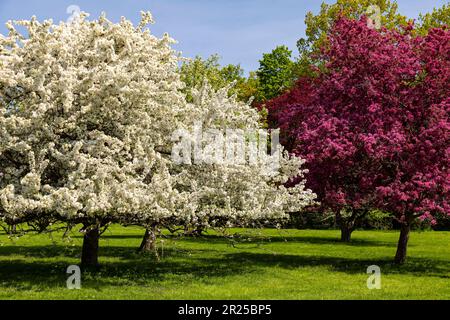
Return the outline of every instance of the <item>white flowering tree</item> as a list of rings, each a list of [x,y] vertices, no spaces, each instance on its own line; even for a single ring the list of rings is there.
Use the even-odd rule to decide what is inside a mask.
[[[296,188],[286,189],[283,184],[290,178],[301,175],[301,160],[282,157],[279,175],[266,175],[262,166],[201,164],[197,165],[177,164],[171,157],[173,131],[192,128],[195,119],[200,119],[205,127],[233,127],[246,128],[258,126],[258,115],[251,107],[228,97],[225,91],[215,92],[206,85],[196,96],[193,103],[186,102],[178,72],[179,55],[170,47],[173,40],[166,35],[161,38],[154,37],[146,27],[152,21],[150,13],[143,13],[140,24],[136,27],[124,18],[118,23],[112,23],[103,16],[90,22],[84,13],[74,22],[55,25],[50,21],[39,22],[35,19],[6,23],[10,34],[0,37],[0,217],[3,224],[12,225],[27,223],[45,229],[53,222],[62,222],[72,225],[81,224],[84,235],[81,261],[84,266],[98,265],[98,236],[112,223],[140,225],[148,229],[166,224],[211,223],[218,216],[232,224],[238,222],[248,223],[256,219],[284,218],[287,212],[299,209],[313,200],[314,196],[301,181]],[[16,24],[27,28],[26,37],[17,31]]]

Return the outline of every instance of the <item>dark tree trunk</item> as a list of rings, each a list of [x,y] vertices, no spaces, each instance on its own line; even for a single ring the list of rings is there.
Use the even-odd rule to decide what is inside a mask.
[[[347,218],[342,217],[341,212],[337,211],[335,214],[337,227],[338,226],[340,228],[341,232],[341,236],[340,241],[343,242],[350,242],[351,238],[351,235],[353,231],[353,225],[354,225],[352,221],[353,217]]]
[[[8,228],[9,233],[11,234],[15,234],[16,232],[16,226],[14,223],[13,225],[9,225]]]
[[[145,233],[139,248],[138,247],[138,252],[146,252],[155,251],[156,249],[156,234],[153,230],[147,229],[146,229]]]
[[[409,238],[410,230],[410,224],[408,223],[402,223],[401,228],[400,235],[398,243],[397,250],[394,262],[399,265],[404,264],[406,260],[407,252],[407,247]]]
[[[354,229],[345,224],[344,224],[340,227],[341,231],[341,241],[344,242],[350,242],[351,240],[351,235]]]
[[[86,228],[83,241],[82,253],[81,262],[82,267],[98,267],[98,259],[99,239],[100,235],[99,233],[99,229],[96,225],[96,227],[89,228],[91,227]]]

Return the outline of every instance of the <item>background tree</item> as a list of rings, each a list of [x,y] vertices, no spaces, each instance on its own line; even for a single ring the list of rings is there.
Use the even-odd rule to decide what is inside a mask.
[[[250,71],[248,76],[245,80],[244,82],[238,82],[237,86],[238,92],[238,99],[245,102],[251,101],[253,99],[253,101],[257,102],[259,89],[259,80],[255,71]]]
[[[445,26],[450,27],[450,4],[445,4],[439,8],[434,8],[432,12],[427,13],[419,15],[417,31],[415,32],[419,34],[424,35],[431,29]]]
[[[294,63],[291,59],[292,51],[285,46],[279,46],[270,53],[263,54],[263,58],[260,61],[260,66],[256,73],[259,82],[258,91],[258,101],[265,101],[273,98],[279,95],[291,87],[295,79],[294,72]]]
[[[225,66],[220,66],[220,57],[217,55],[213,55],[204,60],[198,56],[193,59],[188,59],[184,61],[180,69],[181,80],[185,83],[186,87],[183,91],[187,96],[188,101],[192,102],[192,90],[201,88],[206,80],[214,90],[218,90],[228,86],[233,83],[235,84],[228,90],[230,95],[236,94],[238,101],[247,102],[253,97],[257,95],[257,81],[252,73],[247,79],[244,75],[244,70],[238,65],[229,64]]]

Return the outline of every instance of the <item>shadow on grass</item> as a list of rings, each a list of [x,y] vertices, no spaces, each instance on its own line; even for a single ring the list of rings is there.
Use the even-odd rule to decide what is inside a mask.
[[[349,243],[342,242],[336,237],[289,236],[265,236],[243,235],[232,239],[234,239],[237,243],[245,244],[258,243],[293,243],[316,244],[322,245],[325,244],[361,247],[395,247],[398,245],[394,242],[391,242],[375,240],[357,239],[352,239]],[[191,237],[185,237],[180,239],[183,241],[205,243],[221,243],[225,244],[234,241],[219,235],[205,235],[207,236]],[[177,237],[169,235],[166,237],[170,239]]]
[[[68,246],[52,244],[54,245],[42,246],[22,246],[18,245],[6,246],[0,246],[0,257],[15,256],[19,255],[26,259],[27,258],[47,259],[50,258],[74,258],[79,259],[81,254],[81,246]],[[156,259],[153,253],[147,253],[141,254],[136,252],[137,246],[116,246],[104,245],[99,247],[99,257],[114,258],[120,260],[138,260],[143,258],[147,261]],[[188,258],[191,253],[201,254],[205,252],[213,253],[215,250],[207,249],[198,249],[168,248],[164,248],[163,252],[163,256],[167,258],[174,257],[183,257]],[[158,250],[161,256],[161,249]]]
[[[391,258],[370,260],[345,257],[244,252],[226,252],[222,253],[209,249],[195,249],[183,250],[170,248],[164,251],[164,258],[159,263],[152,254],[136,254],[132,248],[123,246],[106,246],[100,249],[100,261],[102,265],[97,273],[83,273],[83,286],[100,290],[104,286],[138,285],[143,286],[156,284],[167,279],[179,282],[206,281],[210,278],[224,278],[228,276],[243,274],[273,272],[273,268],[294,269],[309,267],[327,267],[332,271],[350,274],[365,274],[368,266],[373,265],[380,266],[383,274],[412,274],[416,276],[431,276],[443,278],[450,278],[450,261],[410,257],[407,263],[402,266],[393,266]],[[57,245],[26,247],[16,246],[0,246],[0,257],[11,256],[9,260],[0,260],[0,286],[12,286],[19,290],[30,290],[37,286],[41,289],[46,288],[64,287],[67,277],[66,270],[72,260],[79,261],[80,247],[66,247]],[[108,261],[107,257],[114,257],[115,261]],[[12,255],[24,255],[18,259]]]
[[[176,235],[165,235],[164,239],[178,242],[182,242],[204,244],[234,244],[238,246],[245,245],[260,245],[273,243],[310,244],[341,246],[348,247],[396,247],[396,243],[384,241],[359,239],[354,239],[349,243],[344,243],[333,237],[290,236],[257,236],[245,234],[231,240],[219,235],[210,235],[195,237],[180,237]],[[14,244],[0,246],[0,256],[22,255],[26,257],[46,258],[62,256],[69,257],[78,257],[81,251],[79,243],[71,245],[60,245],[55,243],[44,246],[21,246],[19,241]],[[100,255],[108,257],[116,257],[120,259],[132,259],[136,257],[135,250],[139,245],[142,237],[139,235],[111,235],[105,234],[100,238],[105,242],[100,244]],[[198,252],[207,250],[197,249],[166,248],[164,253],[168,256],[172,256],[179,253],[183,254],[194,251]],[[136,240],[128,246],[117,246],[109,245],[108,240],[116,240]],[[72,236],[72,238],[77,238],[77,236]],[[410,247],[414,245],[409,244]]]
[[[175,234],[166,234],[160,239],[164,239],[197,243],[225,244],[229,244],[232,242],[240,244],[284,243],[298,243],[323,245],[325,244],[346,246],[365,247],[396,247],[397,243],[393,242],[353,238],[350,242],[346,243],[339,240],[339,234],[337,231],[336,236],[306,236],[290,235],[289,233],[277,235],[261,235],[256,232],[240,233],[230,234],[231,238],[227,238],[222,235],[212,234],[207,234],[200,236],[182,236]],[[115,234],[107,232],[101,236],[101,240],[122,240],[131,239],[136,240],[136,246],[138,246],[144,234],[144,230],[141,234]],[[83,236],[80,234],[75,232],[69,235],[73,239],[82,240]],[[409,244],[410,248],[415,245]],[[2,235],[1,230],[0,235]]]
[[[207,263],[200,259],[192,259],[188,261],[189,257],[184,255],[185,261],[166,259],[159,261],[147,254],[141,255],[134,255],[134,259],[116,262],[104,261],[100,258],[101,265],[96,272],[83,272],[83,286],[101,290],[101,287],[107,285],[112,286],[135,285],[143,286],[160,282],[169,279],[180,279],[176,281],[199,281],[199,279],[220,278],[240,274],[254,272],[258,270],[249,266],[242,266],[236,263],[228,264],[225,259],[221,264],[214,259]],[[28,262],[20,259],[5,261],[0,261],[0,286],[12,286],[19,290],[28,290],[35,286],[42,288],[64,287],[67,277],[66,270],[70,263],[62,261],[54,261],[36,260]]]
[[[243,265],[252,265],[264,267],[273,267],[275,266],[287,269],[293,269],[305,267],[314,267],[327,266],[334,271],[343,272],[351,274],[362,273],[366,273],[367,267],[372,265],[376,265],[380,267],[383,274],[413,274],[417,276],[432,276],[450,279],[450,261],[444,260],[419,258],[409,257],[407,263],[400,266],[393,264],[392,258],[376,259],[362,259],[342,257],[336,257],[312,255],[295,255],[279,254],[257,253],[242,252],[240,253],[230,253],[225,255],[221,260],[226,260],[230,263],[235,263]]]

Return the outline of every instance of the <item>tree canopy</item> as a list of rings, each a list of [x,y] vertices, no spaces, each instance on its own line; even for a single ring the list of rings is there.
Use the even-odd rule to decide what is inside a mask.
[[[343,211],[350,211],[352,219],[356,217],[359,211],[374,207],[386,210],[394,215],[403,226],[396,261],[400,264],[405,260],[407,237],[411,223],[417,218],[432,220],[435,215],[450,214],[449,200],[449,161],[448,147],[450,143],[449,101],[450,51],[450,32],[446,29],[431,29],[427,36],[413,36],[414,27],[410,25],[402,30],[391,30],[384,28],[379,32],[369,27],[365,18],[358,20],[340,18],[328,34],[327,46],[323,48],[320,58],[325,62],[325,69],[315,78],[306,78],[299,81],[294,89],[267,103],[270,122],[284,130],[284,142],[290,150],[306,159],[308,171],[307,184],[317,195],[323,209],[334,211],[339,219]]]
[[[304,174],[301,168],[303,160],[281,153],[276,173],[264,161],[253,164],[202,163],[190,166],[173,160],[174,132],[192,130],[199,122],[205,130],[246,129],[259,130],[260,124],[258,111],[228,94],[228,86],[216,91],[207,83],[191,90],[191,102],[182,91],[185,86],[178,71],[179,55],[171,47],[173,41],[167,34],[160,38],[155,37],[146,26],[152,21],[150,13],[142,13],[142,19],[137,27],[124,18],[118,23],[111,22],[103,15],[97,20],[88,20],[84,13],[74,22],[55,25],[49,20],[42,23],[35,18],[14,23],[26,28],[29,36],[23,36],[12,22],[8,23],[9,35],[0,39],[0,215],[2,222],[13,225],[27,223],[43,231],[56,221],[70,225],[83,224],[84,238],[82,264],[97,265],[98,236],[111,223],[146,226],[171,224],[243,225],[257,221],[286,218],[288,212],[299,210],[311,202],[314,196],[301,182],[293,189],[284,188],[284,183],[293,177]],[[209,142],[206,135],[197,142],[203,147]],[[230,68],[223,73],[236,75],[236,69]]]
[[[259,80],[259,84],[258,88],[259,92],[259,99],[263,101],[268,100],[277,96],[284,92],[287,89],[291,87],[295,78],[293,70],[294,63],[291,59],[292,51],[285,46],[279,46],[270,53],[263,54],[263,58],[260,61],[260,66],[256,73]]]

